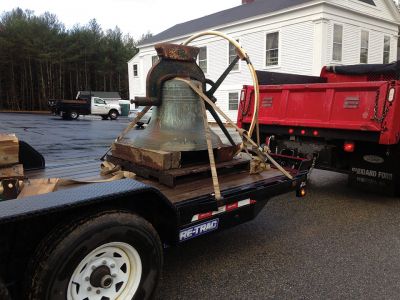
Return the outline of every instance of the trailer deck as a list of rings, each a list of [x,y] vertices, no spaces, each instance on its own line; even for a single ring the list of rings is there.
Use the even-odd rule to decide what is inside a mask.
[[[190,199],[212,194],[214,190],[212,185],[211,178],[197,178],[193,180],[179,183],[174,187],[169,187],[159,183],[155,180],[147,179],[137,176],[135,180],[154,187],[161,191],[172,203],[175,203]],[[63,178],[84,180],[85,179],[98,179],[100,172],[100,161],[96,160],[90,160],[77,163],[70,163],[63,165],[50,166],[42,170],[27,171],[26,176],[31,179],[42,178]],[[259,174],[249,174],[249,170],[242,170],[228,174],[221,174],[219,177],[220,185],[222,191],[250,184],[256,184],[259,182],[271,182],[279,180],[281,176],[283,176],[281,172],[272,168]]]

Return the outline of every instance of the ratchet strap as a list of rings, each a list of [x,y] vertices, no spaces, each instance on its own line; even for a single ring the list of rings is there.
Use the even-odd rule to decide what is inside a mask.
[[[287,172],[281,165],[272,158],[267,151],[263,151],[259,145],[255,142],[247,135],[246,131],[238,127],[219,107],[215,105],[213,101],[208,98],[201,89],[192,82],[186,79],[177,77],[176,79],[186,83],[191,87],[193,91],[197,93],[200,97],[217,111],[229,124],[235,128],[237,132],[253,146],[257,148],[256,152],[258,156],[264,160],[267,159],[283,174],[290,179],[293,179],[292,175]]]

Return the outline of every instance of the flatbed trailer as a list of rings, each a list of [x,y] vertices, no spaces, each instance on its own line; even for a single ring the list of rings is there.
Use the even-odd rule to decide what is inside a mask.
[[[65,186],[55,192],[0,202],[0,295],[4,297],[9,291],[15,299],[56,299],[103,300],[148,299],[152,298],[160,276],[163,260],[163,247],[176,245],[201,236],[229,228],[255,218],[271,197],[294,190],[298,196],[305,196],[306,177],[312,163],[309,159],[280,155],[270,155],[238,128],[239,132],[253,147],[243,143],[241,156],[236,155],[240,145],[235,143],[215,111],[225,115],[213,102],[215,91],[239,59],[245,60],[252,75],[256,77],[248,56],[236,41],[218,32],[200,33],[221,36],[233,43],[238,52],[237,57],[215,83],[207,79],[196,62],[199,48],[172,44],[157,44],[156,49],[160,59],[148,75],[146,97],[135,97],[136,104],[161,108],[153,111],[157,115],[145,133],[151,136],[151,125],[156,123],[166,129],[164,143],[176,140],[173,134],[183,127],[187,131],[175,133],[184,137],[170,148],[152,147],[148,149],[178,152],[189,151],[191,160],[182,159],[178,168],[155,168],[132,160],[132,151],[124,160],[127,164],[131,162],[138,172],[136,178],[99,183],[92,183],[77,187]],[[95,174],[99,167],[89,162],[27,173],[27,177],[64,177],[85,178]],[[206,116],[206,108],[212,113],[231,145],[227,148],[221,143],[213,143]],[[184,110],[175,110],[175,122],[161,124],[162,100]],[[200,139],[191,142],[194,126],[203,126],[207,148],[196,146]],[[176,92],[169,98],[166,88],[163,97],[158,93],[170,85]],[[228,150],[226,159],[214,160],[214,150],[222,155]],[[113,145],[117,149],[117,144],[132,127],[128,126]],[[113,150],[107,158],[108,163],[119,156]],[[208,163],[201,158],[206,148],[208,156]],[[142,155],[143,162],[154,162],[148,156]],[[153,138],[159,142],[160,136],[153,129]],[[207,81],[213,87],[204,93]],[[266,166],[267,160],[278,169]],[[171,119],[171,115],[164,114],[165,121]],[[129,169],[126,165],[117,163],[124,170]],[[140,166],[146,166],[147,173],[141,171]],[[132,145],[139,146],[138,138]],[[194,35],[186,44],[198,37]],[[203,111],[203,119],[197,117]],[[148,150],[144,145],[142,151]]]
[[[53,193],[0,202],[0,277],[14,299],[148,299],[153,295],[162,267],[162,246],[177,245],[197,237],[232,227],[255,218],[271,197],[292,191],[300,195],[300,189],[304,192],[310,160],[275,154],[275,159],[287,168],[294,179],[289,179],[276,169],[272,168],[259,174],[250,175],[247,169],[219,176],[223,199],[216,202],[210,176],[178,184],[174,187],[168,187],[153,180],[141,178],[120,180],[107,183],[86,184],[62,189]],[[78,164],[68,164],[61,166],[51,166],[43,170],[28,171],[26,175],[30,178],[70,177],[81,179],[95,176],[99,169],[100,161],[86,161]]]

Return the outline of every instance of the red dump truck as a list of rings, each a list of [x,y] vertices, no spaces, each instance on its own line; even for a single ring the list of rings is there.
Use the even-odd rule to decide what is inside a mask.
[[[294,155],[300,157],[313,157],[317,168],[331,170],[350,174],[349,179],[350,183],[364,188],[394,193],[399,191],[400,163],[399,145],[400,133],[400,110],[399,82],[400,62],[389,64],[324,67],[319,77],[259,71],[260,93],[259,114],[260,136],[274,153]],[[254,86],[244,86],[241,97],[237,123],[244,128],[248,128],[253,114]]]

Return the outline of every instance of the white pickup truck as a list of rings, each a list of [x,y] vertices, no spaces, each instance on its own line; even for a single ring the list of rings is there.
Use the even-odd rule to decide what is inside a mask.
[[[92,97],[89,99],[80,99],[68,100],[58,99],[60,100],[53,99],[49,100],[49,106],[51,111],[56,115],[60,115],[64,119],[77,119],[81,115],[99,115],[105,120],[109,118],[112,120],[116,120],[121,113],[121,109],[119,103],[109,103],[103,99],[99,97]]]

